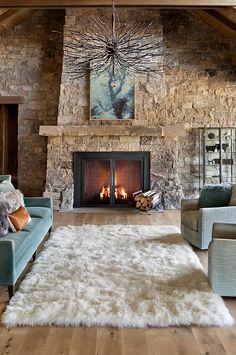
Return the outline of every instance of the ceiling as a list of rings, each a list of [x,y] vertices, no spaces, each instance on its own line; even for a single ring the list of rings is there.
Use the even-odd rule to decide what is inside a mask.
[[[193,7],[195,8],[186,8],[187,11],[198,18],[203,22],[207,24],[227,37],[236,40],[236,7],[211,7],[199,8]],[[0,34],[12,28],[33,14],[32,13],[37,9],[21,8],[0,8]],[[1,0],[0,3],[1,6]]]

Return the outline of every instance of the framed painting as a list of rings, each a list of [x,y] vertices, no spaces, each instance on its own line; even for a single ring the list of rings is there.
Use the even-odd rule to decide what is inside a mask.
[[[115,75],[111,72],[106,72],[98,76],[91,73],[90,78],[90,119],[95,120],[127,120],[134,119],[135,111],[135,82],[134,75],[130,75],[124,74]]]

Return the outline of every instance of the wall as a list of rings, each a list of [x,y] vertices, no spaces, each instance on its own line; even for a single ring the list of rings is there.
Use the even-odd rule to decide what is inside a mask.
[[[166,43],[163,72],[158,78],[144,78],[136,77],[136,116],[134,121],[89,121],[89,79],[72,80],[66,73],[66,68],[64,63],[60,95],[60,101],[58,117],[58,126],[76,126],[82,130],[85,125],[90,127],[89,133],[70,132],[70,134],[49,138],[48,151],[48,161],[46,195],[54,195],[57,208],[71,206],[73,190],[73,152],[77,151],[146,150],[151,152],[151,178],[152,187],[164,191],[167,208],[178,207],[184,192],[185,197],[197,196],[199,184],[198,177],[199,151],[198,146],[198,127],[204,126],[235,125],[236,99],[236,44],[221,36],[216,32],[184,11],[180,10],[134,9],[119,9],[119,18],[125,21],[132,19],[140,20],[140,11],[142,11],[142,20],[154,24]],[[96,9],[71,9],[66,12],[66,28],[72,27],[78,23],[86,28],[90,15],[100,16],[104,22],[110,23],[110,9]],[[166,126],[174,127],[170,136],[140,134],[140,127],[159,127]],[[115,133],[117,125],[137,127],[137,133],[120,135]],[[104,126],[104,136],[93,131],[94,126]],[[178,126],[185,127],[185,134],[179,134],[179,130],[174,129]]]
[[[57,45],[60,46],[62,34],[52,32],[52,30],[63,31],[64,11],[38,11],[32,16],[14,28],[3,34],[0,38],[0,95],[5,96],[24,96],[25,100],[24,104],[19,104],[19,111],[18,122],[19,126],[18,147],[18,176],[19,188],[27,195],[41,195],[44,189],[46,169],[46,138],[38,135],[39,125],[55,125],[57,120],[59,92],[62,61],[62,52],[57,50]]]

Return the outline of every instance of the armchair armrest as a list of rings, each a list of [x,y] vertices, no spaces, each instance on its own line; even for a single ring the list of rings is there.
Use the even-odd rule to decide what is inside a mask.
[[[212,237],[215,239],[227,239],[236,240],[236,224],[228,223],[215,223],[213,224],[213,228]]]
[[[204,238],[204,239],[208,240],[208,244],[212,238],[212,232],[213,224],[216,223],[235,223],[236,219],[236,206],[228,206],[224,207],[201,208],[199,210],[199,231]]]
[[[181,202],[181,211],[196,210],[200,209],[199,208],[199,199],[182,199]]]
[[[46,207],[51,209],[52,211],[53,207],[53,203],[52,198],[46,197],[26,197],[24,198],[25,206],[28,207]]]

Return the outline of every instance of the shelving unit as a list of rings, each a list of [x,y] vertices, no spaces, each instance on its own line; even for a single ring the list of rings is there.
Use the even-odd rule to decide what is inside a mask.
[[[236,128],[228,127],[215,127],[211,128],[199,128],[199,188],[201,189],[204,185],[208,184],[227,183],[236,183]]]

